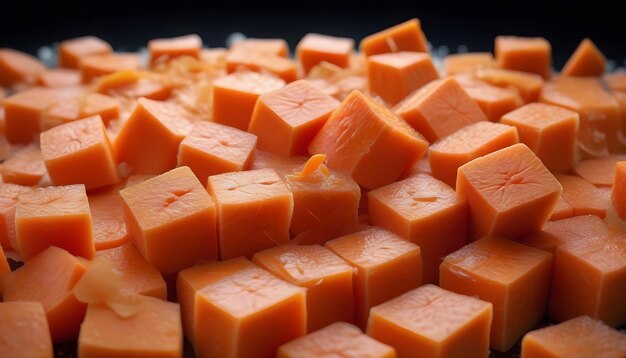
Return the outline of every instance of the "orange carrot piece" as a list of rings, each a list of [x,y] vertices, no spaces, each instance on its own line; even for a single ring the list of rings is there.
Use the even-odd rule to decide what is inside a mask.
[[[246,69],[250,71],[266,73],[273,75],[283,80],[287,83],[294,82],[298,77],[298,70],[296,64],[293,60],[277,55],[273,55],[256,52],[240,51],[231,51],[226,57],[226,67],[227,73],[232,73],[242,69]]]
[[[575,76],[579,77],[594,76],[600,76],[604,73],[606,58],[602,53],[589,38],[585,38],[581,42],[562,69],[561,74],[565,76]]]
[[[547,251],[554,255],[558,247],[573,241],[584,239],[591,237],[605,237],[609,235],[609,229],[606,222],[594,215],[582,215],[564,219],[548,222],[541,232],[521,239],[520,242],[526,245]]]
[[[1,164],[0,170],[5,183],[12,183],[25,186],[33,186],[38,184],[47,173],[46,167],[43,158],[42,153],[39,148],[34,145],[30,145],[17,150],[7,159]]]
[[[517,90],[522,99],[526,103],[536,102],[540,95],[544,81],[542,77],[538,75],[520,71],[505,70],[501,69],[490,68],[478,70],[475,74],[475,77],[494,86],[505,88],[509,88]]]
[[[573,169],[574,173],[582,178],[598,187],[610,187],[613,185],[616,171],[616,163],[623,159],[621,157],[607,157],[588,159],[580,161]]]
[[[97,93],[87,93],[72,98],[55,103],[46,110],[43,116],[41,126],[43,131],[61,124],[97,115],[100,115],[106,126],[111,120],[116,119],[120,116],[120,103],[115,99],[108,96]]]
[[[80,64],[81,78],[83,83],[90,83],[96,78],[104,76],[122,70],[135,70],[140,68],[140,61],[138,55],[130,53],[111,53],[113,54],[99,55],[90,55],[80,59]]]
[[[595,215],[601,218],[605,218],[607,205],[604,194],[601,190],[595,187],[594,185],[579,177],[561,174],[556,174],[555,177],[559,181],[563,188],[562,197],[574,210],[573,215]]]
[[[19,83],[34,84],[37,80],[38,76],[46,70],[46,67],[34,57],[26,53],[8,48],[0,48],[0,85],[8,87]]]
[[[510,112],[523,105],[523,101],[519,93],[516,89],[497,87],[471,76],[462,74],[454,77],[470,97],[478,104],[488,120],[495,122],[499,121],[504,114]]]
[[[107,55],[112,53],[112,48],[108,43],[101,39],[93,36],[85,36],[66,40],[61,42],[58,49],[59,53],[59,67],[74,69],[79,69],[81,59],[88,56],[95,55]]]
[[[79,86],[81,83],[81,76],[79,71],[68,69],[59,68],[43,71],[39,76],[37,80],[37,84],[46,87],[53,88],[64,87]]]
[[[626,92],[626,71],[615,71],[615,72],[604,74],[603,79],[609,89],[613,92]]]
[[[123,202],[118,192],[118,188],[114,187],[109,189],[88,194],[88,199],[93,223],[94,239],[96,251],[109,249],[120,246],[128,242],[128,236],[124,219]]]
[[[39,134],[41,126],[41,120],[45,110],[60,100],[53,90],[44,88],[39,88],[35,87],[15,94],[7,98],[3,101],[5,113],[6,136],[10,143],[25,144],[29,143]]]
[[[325,35],[310,33],[302,38],[296,47],[296,56],[302,65],[304,72],[307,73],[315,66],[323,62],[327,62],[338,66],[342,68],[348,67],[350,62],[350,56],[354,49],[354,40],[347,38],[336,37]]]
[[[158,63],[163,63],[180,56],[189,56],[198,59],[200,58],[200,52],[202,48],[202,39],[195,34],[188,35],[170,38],[157,39],[153,39],[148,42],[148,48],[150,55],[150,62],[153,66]]]
[[[522,71],[537,74],[548,80],[551,75],[552,56],[550,43],[545,38],[533,37],[497,36],[495,40],[495,56],[499,66],[504,69]]]
[[[1,299],[4,291],[4,287],[6,278],[11,272],[11,270],[6,257],[5,256],[4,250],[2,246],[0,244],[0,299]]]
[[[230,48],[230,52],[244,53],[255,54],[284,57],[285,58],[289,57],[289,48],[287,43],[284,39],[262,38],[246,38],[246,39],[233,43]]]
[[[420,19],[414,18],[363,38],[360,44],[361,51],[367,56],[385,53],[403,51],[428,52],[428,44],[421,27]]]
[[[0,304],[0,335],[4,338],[0,344],[0,356],[7,357],[31,357],[50,358],[54,357],[52,342],[50,336],[49,326],[46,318],[46,314],[41,303],[37,302],[5,302]]]
[[[11,242],[16,242],[15,234],[15,210],[19,195],[26,193],[32,190],[31,188],[9,183],[0,183],[0,246],[6,250],[14,250],[12,246]]]
[[[479,52],[475,53],[462,53],[447,55],[443,60],[443,64],[444,72],[448,75],[455,75],[461,73],[472,73],[484,69],[489,69],[495,67],[495,61],[492,54],[489,52]]]
[[[549,220],[551,221],[564,219],[569,218],[574,216],[574,208],[568,203],[564,200],[563,195],[561,195],[557,204],[553,210]]]
[[[626,161],[621,161],[616,163],[615,170],[615,177],[614,182],[612,188],[612,193],[611,197],[612,201],[612,204],[615,208],[619,216],[622,220],[626,220]]]
[[[133,174],[127,177],[125,188],[128,188],[133,186],[144,182],[150,179],[155,177],[157,175],[147,174]]]

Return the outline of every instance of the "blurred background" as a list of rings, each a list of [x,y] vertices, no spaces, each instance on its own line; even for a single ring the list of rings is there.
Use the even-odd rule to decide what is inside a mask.
[[[624,67],[626,58],[626,0],[516,1],[482,1],[408,0],[348,1],[334,0],[251,1],[215,0],[193,1],[186,0],[154,1],[110,0],[88,1],[32,1],[11,0],[3,2],[0,11],[0,47],[11,47],[35,54],[39,46],[50,45],[63,39],[89,34],[98,36],[112,43],[117,50],[135,51],[152,38],[198,33],[209,47],[223,47],[228,35],[236,31],[252,37],[284,37],[293,49],[298,40],[307,32],[316,32],[359,39],[367,35],[412,17],[420,18],[427,37],[435,49],[445,50],[444,45],[451,53],[466,49],[470,51],[492,51],[494,36],[501,34],[545,37],[552,43],[555,67],[559,69],[583,37],[590,37],[613,63],[608,64]]]

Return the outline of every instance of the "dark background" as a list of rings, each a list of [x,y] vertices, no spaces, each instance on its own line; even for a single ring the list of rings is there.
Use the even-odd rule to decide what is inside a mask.
[[[17,48],[34,54],[39,46],[52,44],[63,39],[89,34],[98,36],[112,43],[116,49],[135,50],[152,38],[198,33],[209,47],[224,46],[226,37],[236,31],[255,37],[281,37],[287,39],[292,49],[300,38],[307,32],[317,32],[360,39],[369,34],[412,17],[420,18],[427,37],[434,47],[447,45],[453,53],[462,43],[472,51],[492,51],[494,37],[499,34],[531,36],[544,36],[552,43],[555,67],[559,69],[583,37],[589,36],[617,66],[624,66],[626,55],[626,1],[582,1],[578,0],[562,1],[506,1],[385,0],[351,2],[335,0],[250,1],[212,0],[196,1],[180,0],[140,2],[131,0],[43,1],[9,0],[3,2],[0,12],[0,46]]]

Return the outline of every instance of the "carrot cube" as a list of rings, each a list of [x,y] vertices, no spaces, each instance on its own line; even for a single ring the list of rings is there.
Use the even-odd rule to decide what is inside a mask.
[[[309,152],[326,154],[329,167],[346,172],[358,183],[367,189],[371,189],[392,183],[410,166],[419,160],[427,150],[428,142],[405,122],[399,118],[386,108],[367,97],[358,91],[353,91],[332,114],[324,126],[309,146]],[[363,123],[369,124],[364,127]]]
[[[46,167],[43,158],[42,153],[39,148],[34,145],[30,145],[17,150],[7,159],[1,164],[0,170],[2,173],[3,181],[6,183],[12,183],[25,186],[33,186],[38,184],[47,173]]]
[[[34,57],[26,53],[8,48],[0,48],[0,85],[9,87],[18,83],[34,84],[40,74],[46,70],[46,67]]]
[[[57,247],[52,246],[47,249],[27,262],[20,268],[9,275],[5,281],[4,302],[27,301],[41,302],[45,311],[53,343],[75,340],[78,336],[80,325],[85,315],[86,305],[78,301],[72,292],[74,286],[86,271],[86,266],[84,261]]]
[[[20,195],[17,203],[15,215],[16,243],[13,247],[20,253],[26,262],[46,249],[50,246],[55,246],[65,249],[74,255],[90,259],[94,256],[95,250],[91,215],[84,185],[70,185],[55,187],[39,188]]]
[[[227,259],[242,256],[251,257],[256,252],[289,242],[289,226],[293,210],[293,196],[284,183],[273,169],[264,169],[241,172],[234,172],[211,176],[208,180],[208,190],[216,201],[218,216],[218,231],[220,259]]]
[[[339,106],[339,102],[305,80],[301,80],[292,83],[280,89],[261,95],[255,105],[248,131],[257,136],[259,149],[283,156],[306,155],[308,146],[326,122],[334,110]]]
[[[218,78],[214,83],[212,98],[213,106],[212,118],[215,122],[237,128],[246,131],[249,125],[257,99],[260,95],[280,89],[285,85],[284,81],[270,75],[251,72],[241,72]]]
[[[562,186],[563,189],[562,194],[563,199],[572,207],[574,216],[583,215],[594,215],[603,218],[607,215],[606,211],[607,207],[606,198],[602,190],[594,186],[594,185],[579,177],[562,174],[556,174],[555,176]]]
[[[100,116],[96,115],[85,119],[78,120],[58,126],[41,133],[40,142],[43,157],[49,175],[55,185],[84,184],[87,190],[116,183],[119,179],[117,171],[117,167],[103,121]]]
[[[476,78],[486,82],[494,86],[505,88],[511,88],[517,90],[523,101],[526,103],[536,102],[540,95],[543,84],[543,78],[539,75],[518,71],[491,68],[478,70],[475,74]]]
[[[313,332],[337,321],[354,322],[354,304],[352,280],[353,276],[353,267],[324,247],[316,245],[309,246],[283,245],[256,253],[251,261],[283,280],[306,289],[307,319],[307,332]]]
[[[518,131],[512,126],[484,121],[482,121],[466,126],[451,134],[443,138],[431,146],[429,148],[428,158],[432,176],[444,182],[454,188],[456,184],[457,174],[458,168],[472,160],[495,151],[515,144],[519,142]]]
[[[79,71],[70,69],[57,68],[44,71],[38,76],[37,84],[45,87],[52,88],[64,87],[79,86],[81,83],[81,76]]]
[[[563,321],[582,315],[587,315],[593,318],[603,320],[606,324],[616,327],[626,322],[626,290],[626,236],[616,236],[612,235],[604,236],[596,235],[576,240],[571,240],[556,249],[553,279],[548,315],[558,321]]]
[[[112,47],[108,43],[101,39],[93,36],[86,36],[66,40],[61,42],[58,49],[59,53],[58,63],[60,67],[74,69],[79,69],[81,59],[88,56],[95,55],[107,55],[112,53]]]
[[[199,357],[220,356],[253,358],[258,357],[274,357],[279,346],[306,334],[306,292],[303,288],[290,284],[275,277],[266,271],[256,267],[250,267],[242,270],[209,285],[197,295],[196,317],[211,317],[211,319],[200,319],[196,321],[195,353]]]
[[[19,195],[29,192],[33,189],[29,187],[8,183],[2,183],[0,186],[0,246],[6,250],[13,250],[12,242],[16,242],[15,233],[15,211]]]
[[[581,316],[559,324],[532,331],[525,335],[522,344],[521,358],[541,357],[612,357],[616,358],[626,356],[626,336],[599,321],[592,319],[587,316]]]
[[[404,119],[430,142],[433,143],[442,138],[449,135],[466,126],[477,122],[487,120],[480,108],[470,97],[454,78],[450,77],[431,83],[402,102],[393,109],[395,113]]]
[[[119,291],[128,294],[138,294],[167,300],[167,290],[165,282],[163,278],[157,269],[146,261],[132,243],[127,243],[118,247],[108,249],[96,252],[95,258],[101,257],[109,259],[113,264],[116,270],[122,274],[122,285]]]
[[[359,358],[363,357],[374,358],[396,358],[396,350],[392,347],[377,341],[365,334],[358,328],[348,323],[342,322],[336,322],[308,335],[294,340],[281,346],[278,350],[276,358],[307,358],[328,357],[339,355],[344,358]]]
[[[123,201],[115,187],[108,190],[100,191],[93,193],[89,193],[88,198],[93,225],[95,247],[96,251],[109,249],[120,246],[128,242],[128,237],[124,217]]]
[[[277,55],[273,55],[252,51],[246,51],[240,50],[238,51],[231,51],[226,58],[226,67],[227,73],[233,73],[243,68],[255,72],[263,72],[271,74],[283,80],[287,83],[295,81],[298,77],[298,73],[296,63],[291,59]]]
[[[505,353],[525,333],[542,320],[545,315],[548,303],[552,266],[552,254],[505,239],[490,237],[472,243],[446,257],[440,268],[440,286],[445,289],[470,296],[474,296],[493,304],[493,321],[491,327],[490,347]]]
[[[614,183],[612,187],[612,204],[615,208],[619,216],[622,220],[626,220],[626,161],[616,162],[615,176]]]
[[[48,322],[42,304],[38,302],[5,302],[0,304],[0,335],[4,338],[0,344],[0,356],[7,357],[33,357],[50,358],[54,357]]]
[[[6,278],[11,272],[11,270],[6,257],[5,256],[3,246],[0,245],[0,298],[1,300],[4,290],[4,282]]]
[[[439,264],[444,256],[461,248],[467,241],[467,227],[468,215],[467,202],[459,198],[451,187],[440,181],[426,174],[418,174],[410,178],[379,188],[368,193],[368,205],[370,221],[375,225],[383,227],[416,244],[420,247],[422,258],[422,282],[427,283],[438,283]]]
[[[66,100],[60,101],[47,109],[42,119],[41,126],[43,130],[49,129],[58,125],[77,120],[97,115],[99,114],[106,126],[110,120],[117,119],[120,115],[120,105],[117,99],[97,93],[88,93],[86,94],[77,96]]]
[[[576,112],[557,106],[540,103],[530,103],[502,116],[501,123],[516,126],[521,141],[529,147],[542,161],[549,170],[556,172],[565,172],[570,170],[574,163],[576,155],[576,139],[579,123],[579,116]]]
[[[170,38],[158,39],[153,39],[148,42],[148,49],[150,53],[150,63],[153,65],[160,63],[165,62],[180,56],[189,56],[198,59],[200,58],[200,52],[202,48],[202,39],[195,34],[188,35]]]
[[[147,174],[133,174],[129,176],[128,175],[126,182],[125,188],[128,188],[133,186],[144,182],[150,179],[155,177],[157,175]]]
[[[618,92],[626,92],[626,71],[616,71],[611,73],[606,73],[603,77],[604,82],[611,91],[615,93]]]
[[[609,230],[606,222],[594,215],[582,215],[554,221],[548,222],[540,233],[523,238],[520,242],[526,245],[547,251],[554,255],[558,247],[572,241],[580,240],[589,237],[604,237],[609,235]]]
[[[549,220],[553,221],[555,220],[559,220],[567,218],[571,218],[574,214],[574,210],[572,206],[564,200],[563,195],[561,195],[557,204],[553,210]]]
[[[499,121],[504,114],[514,110],[523,105],[523,101],[518,91],[508,88],[503,88],[494,86],[488,83],[467,75],[457,75],[455,78],[466,92],[479,106],[489,121],[495,122]]]
[[[614,183],[616,172],[616,164],[620,161],[620,157],[602,157],[600,158],[595,158],[583,160],[576,164],[573,170],[575,174],[598,187],[611,187]]]
[[[511,238],[521,237],[539,231],[548,220],[561,195],[562,187],[534,153],[525,144],[516,144],[471,161],[459,168],[456,187],[457,193],[469,202],[471,229],[474,240],[491,235],[499,235]]]
[[[551,72],[552,56],[550,43],[545,38],[533,37],[497,36],[495,40],[495,56],[499,66],[504,69],[522,71],[537,74],[546,79],[550,78]]]
[[[492,304],[476,298],[457,294],[430,284],[427,284],[372,308],[367,333],[374,338],[395,348],[399,358],[420,356],[437,357],[486,357],[489,353],[489,333],[493,313]]]
[[[145,259],[163,274],[173,273],[193,265],[200,260],[212,260],[218,258],[216,230],[216,211],[215,204],[202,185],[188,167],[180,167],[136,185],[119,191],[124,203],[125,220],[130,239]]]
[[[172,358],[181,357],[183,352],[183,338],[180,317],[180,307],[177,303],[167,302],[152,297],[136,296],[133,303],[134,312],[128,317],[121,315],[106,305],[90,304],[80,331],[80,335],[78,339],[78,355],[82,357],[108,357],[122,355],[130,357],[161,358]]]
[[[82,82],[85,83],[90,83],[93,79],[114,73],[121,70],[134,70],[139,69],[141,65],[138,55],[130,53],[111,53],[113,54],[99,55],[90,55],[80,59],[80,67]]]
[[[355,309],[355,323],[364,330],[367,324],[370,308],[410,290],[420,286],[422,274],[422,261],[419,247],[383,229],[372,227],[362,231],[335,239],[326,243],[326,247],[355,267],[353,281]]]
[[[447,55],[443,60],[443,66],[444,72],[448,75],[455,75],[461,73],[472,73],[484,69],[489,69],[495,67],[495,62],[493,56],[490,52],[478,52],[474,53],[462,53]]]
[[[602,53],[589,38],[584,38],[562,69],[561,74],[565,76],[575,76],[579,77],[592,76],[598,77],[604,74],[606,58]]]
[[[28,144],[39,134],[41,126],[42,117],[46,109],[56,103],[59,99],[53,90],[42,88],[31,88],[8,97],[3,102],[5,113],[6,137],[10,143],[17,144]]]
[[[147,99],[140,98],[136,107],[120,131],[113,145],[117,161],[127,163],[131,168],[131,172],[146,174],[160,174],[176,167],[178,150],[181,141],[191,132],[192,126],[187,113],[182,107],[173,103],[159,102]]]
[[[178,301],[181,306],[181,315],[184,333],[187,339],[194,345],[195,340],[195,329],[197,321],[205,318],[197,316],[197,309],[199,292],[211,284],[226,278],[235,273],[245,269],[255,267],[251,262],[241,256],[233,259],[209,263],[196,266],[183,270],[178,273],[176,284]]]
[[[428,52],[428,45],[424,34],[421,28],[421,24],[419,19],[414,18],[363,38],[360,44],[361,51],[367,56],[385,53],[403,51]]]
[[[229,172],[246,170],[250,165],[252,154],[256,147],[257,139],[255,135],[231,127],[208,121],[199,121],[194,126],[190,133],[180,144],[178,154],[178,166],[189,166],[194,173],[202,183],[206,183],[207,178],[212,175]]]
[[[315,66],[323,62],[330,63],[342,68],[347,68],[350,63],[350,57],[354,49],[354,40],[347,38],[336,37],[318,34],[310,33],[303,37],[297,45],[296,50],[296,56],[301,63],[305,73],[307,73]]]
[[[246,39],[233,43],[230,48],[230,52],[244,53],[282,57],[287,58],[289,57],[289,48],[287,43],[284,39],[264,38],[246,38]]]

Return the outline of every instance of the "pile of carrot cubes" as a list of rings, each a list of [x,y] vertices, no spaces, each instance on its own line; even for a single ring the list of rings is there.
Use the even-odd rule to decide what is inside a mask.
[[[363,38],[357,49],[352,39],[309,33],[300,40],[291,59],[286,41],[279,39],[244,39],[227,48],[205,49],[199,35],[149,40],[147,55],[114,52],[109,44],[96,37],[69,38],[58,45],[58,68],[48,68],[27,53],[0,48],[0,244],[0,357],[53,357],[53,344],[76,341],[78,357],[182,357],[185,338],[192,343],[196,357],[487,357],[491,350],[505,352],[521,340],[521,357],[626,357],[626,336],[617,329],[626,323],[626,116],[626,72],[605,73],[605,57],[589,38],[582,41],[559,74],[552,71],[551,44],[543,38],[500,36],[495,39],[495,53],[464,53],[433,59],[417,18]],[[7,258],[24,264],[11,272]],[[536,329],[546,319],[555,324]]]

